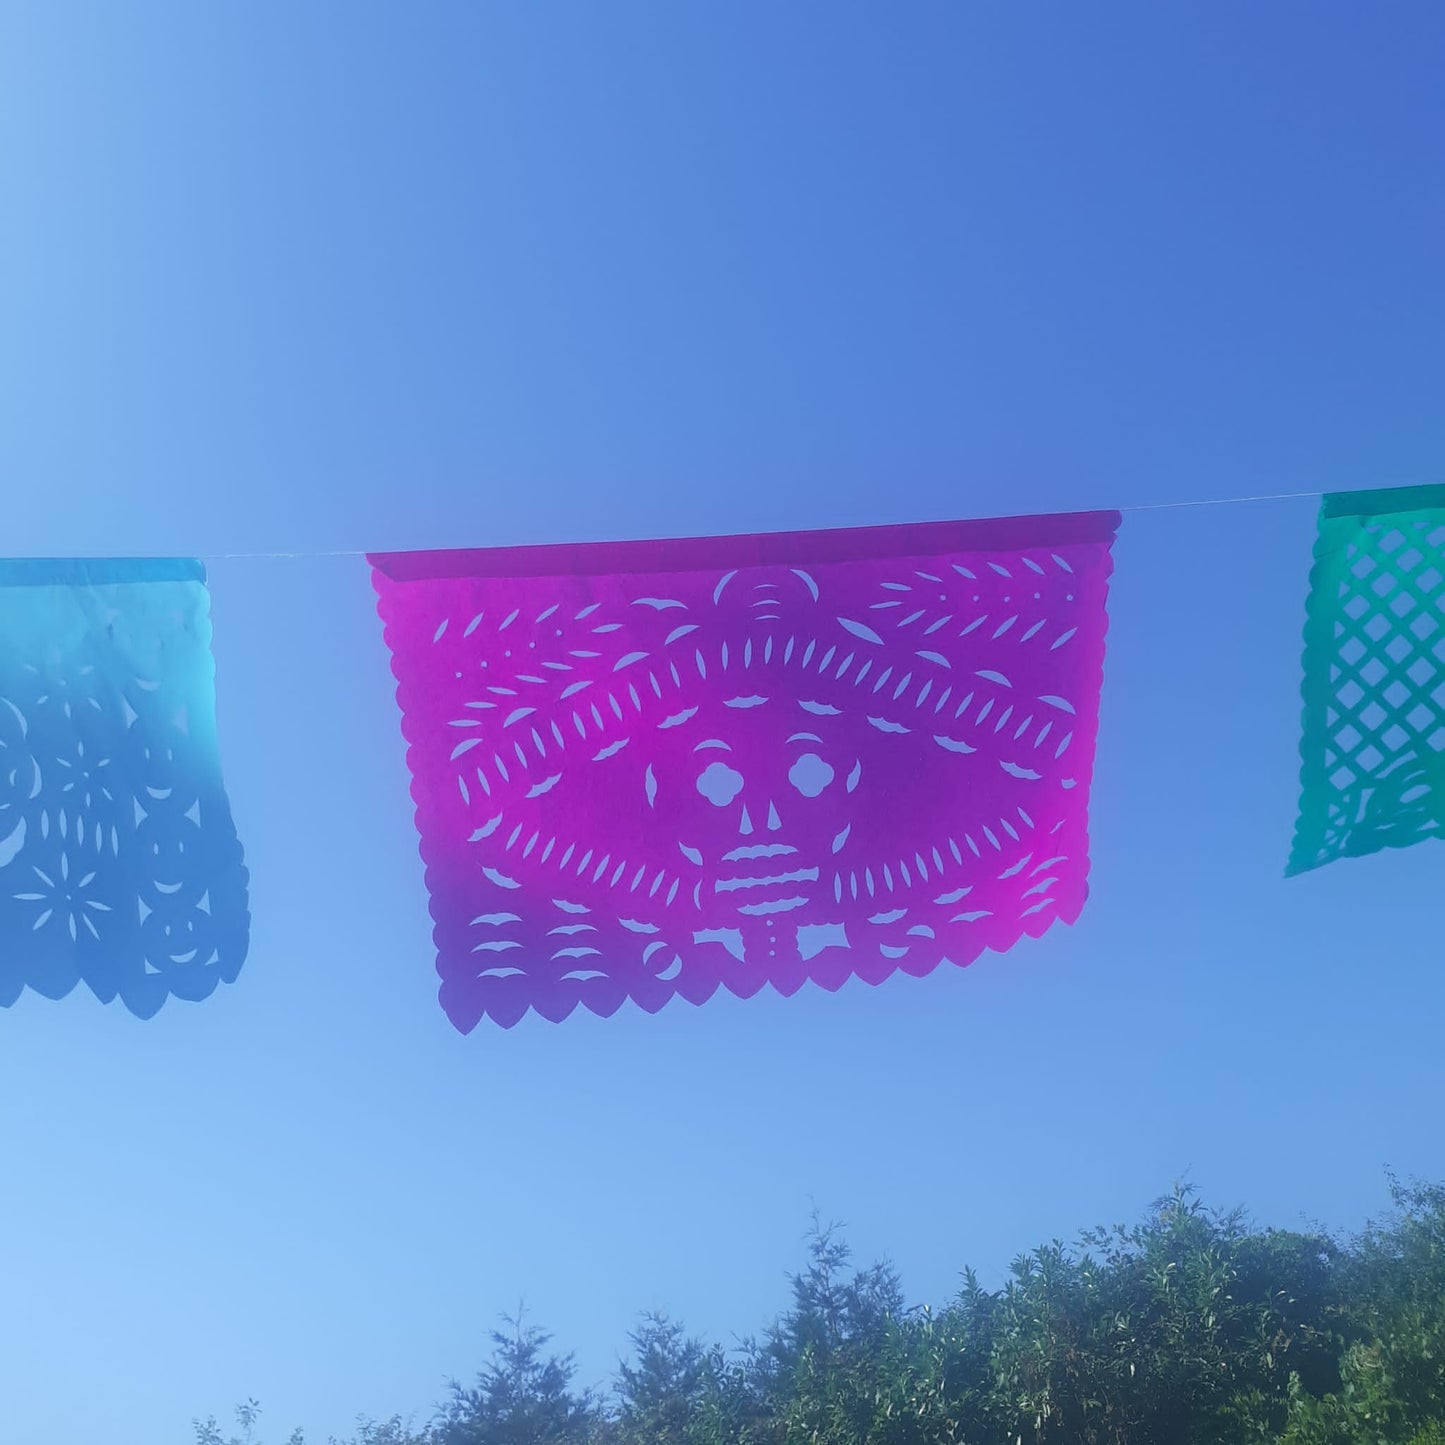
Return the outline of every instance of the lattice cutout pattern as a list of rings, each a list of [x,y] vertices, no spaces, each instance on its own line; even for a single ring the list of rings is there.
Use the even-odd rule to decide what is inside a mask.
[[[1331,495],[1322,507],[1306,620],[1301,808],[1289,869],[1294,874],[1342,857],[1357,856],[1445,835],[1445,486]]]
[[[1087,891],[1087,809],[1103,652],[1112,514],[836,533],[374,557],[374,574],[399,687],[447,1014],[465,1032],[485,1016],[506,1027],[531,1009],[555,1021],[580,1006],[608,1015],[629,999],[651,1012],[677,996],[699,1004],[721,987],[747,997],[766,985],[790,995],[810,980],[827,989],[965,962],[1077,917]]]
[[[237,976],[248,940],[247,876],[221,779],[216,742],[208,595],[200,563],[185,561],[0,561],[0,1004],[12,1005],[26,987],[57,999],[84,981],[103,1002],[118,997],[136,1015],[150,1017],[171,995],[196,1001]]]

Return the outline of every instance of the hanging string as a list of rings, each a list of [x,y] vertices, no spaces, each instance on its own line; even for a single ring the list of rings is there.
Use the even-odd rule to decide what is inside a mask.
[[[1242,505],[1266,502],[1313,499],[1324,494],[1319,490],[1278,493],[1127,505],[1113,509],[1127,514],[1153,511]],[[236,552],[195,554],[203,562],[316,560],[325,559],[366,557],[370,551],[395,550],[381,548],[301,551]]]
[[[1318,490],[1287,493],[1261,494],[1229,498],[1215,498],[1123,506],[1116,509],[1124,513],[1174,509],[1237,505],[1264,502],[1318,498],[1324,494]]]
[[[364,557],[375,551],[394,550],[390,549],[342,549],[335,550],[216,553],[201,553],[193,554],[202,562],[271,560],[310,560]]]

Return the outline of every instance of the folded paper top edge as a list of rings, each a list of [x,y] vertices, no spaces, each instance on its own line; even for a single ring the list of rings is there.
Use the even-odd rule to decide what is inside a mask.
[[[205,582],[206,569],[199,560],[184,558],[18,558],[0,560],[0,586],[63,586],[78,587],[117,584],[180,581]]]
[[[1353,517],[1363,518],[1380,515],[1434,508],[1445,508],[1445,483],[1407,487],[1369,490],[1326,494],[1322,500],[1321,517],[1327,519]]]
[[[818,564],[967,551],[1002,551],[1030,547],[1111,542],[1122,520],[1117,510],[992,519],[900,524],[814,531],[464,549],[368,553],[368,561],[377,572],[395,582],[486,576],[503,577],[679,572],[718,567]]]

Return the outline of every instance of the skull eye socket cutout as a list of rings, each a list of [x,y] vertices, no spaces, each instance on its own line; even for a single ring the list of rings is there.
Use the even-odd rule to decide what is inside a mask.
[[[833,767],[816,754],[810,752],[804,754],[795,761],[788,774],[789,781],[796,790],[806,798],[816,798],[831,784],[835,776]]]
[[[716,807],[724,807],[730,804],[742,790],[744,783],[743,775],[728,765],[714,761],[708,765],[699,776],[696,784],[698,792]]]

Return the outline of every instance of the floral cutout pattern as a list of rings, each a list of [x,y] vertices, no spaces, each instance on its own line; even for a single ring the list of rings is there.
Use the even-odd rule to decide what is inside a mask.
[[[172,995],[196,1001],[237,976],[248,937],[247,875],[222,784],[216,745],[208,596],[200,563],[184,561],[0,562],[0,1004],[12,1005],[27,986],[48,997],[61,998],[83,980],[103,1002],[119,997],[133,1013],[148,1018]]]

